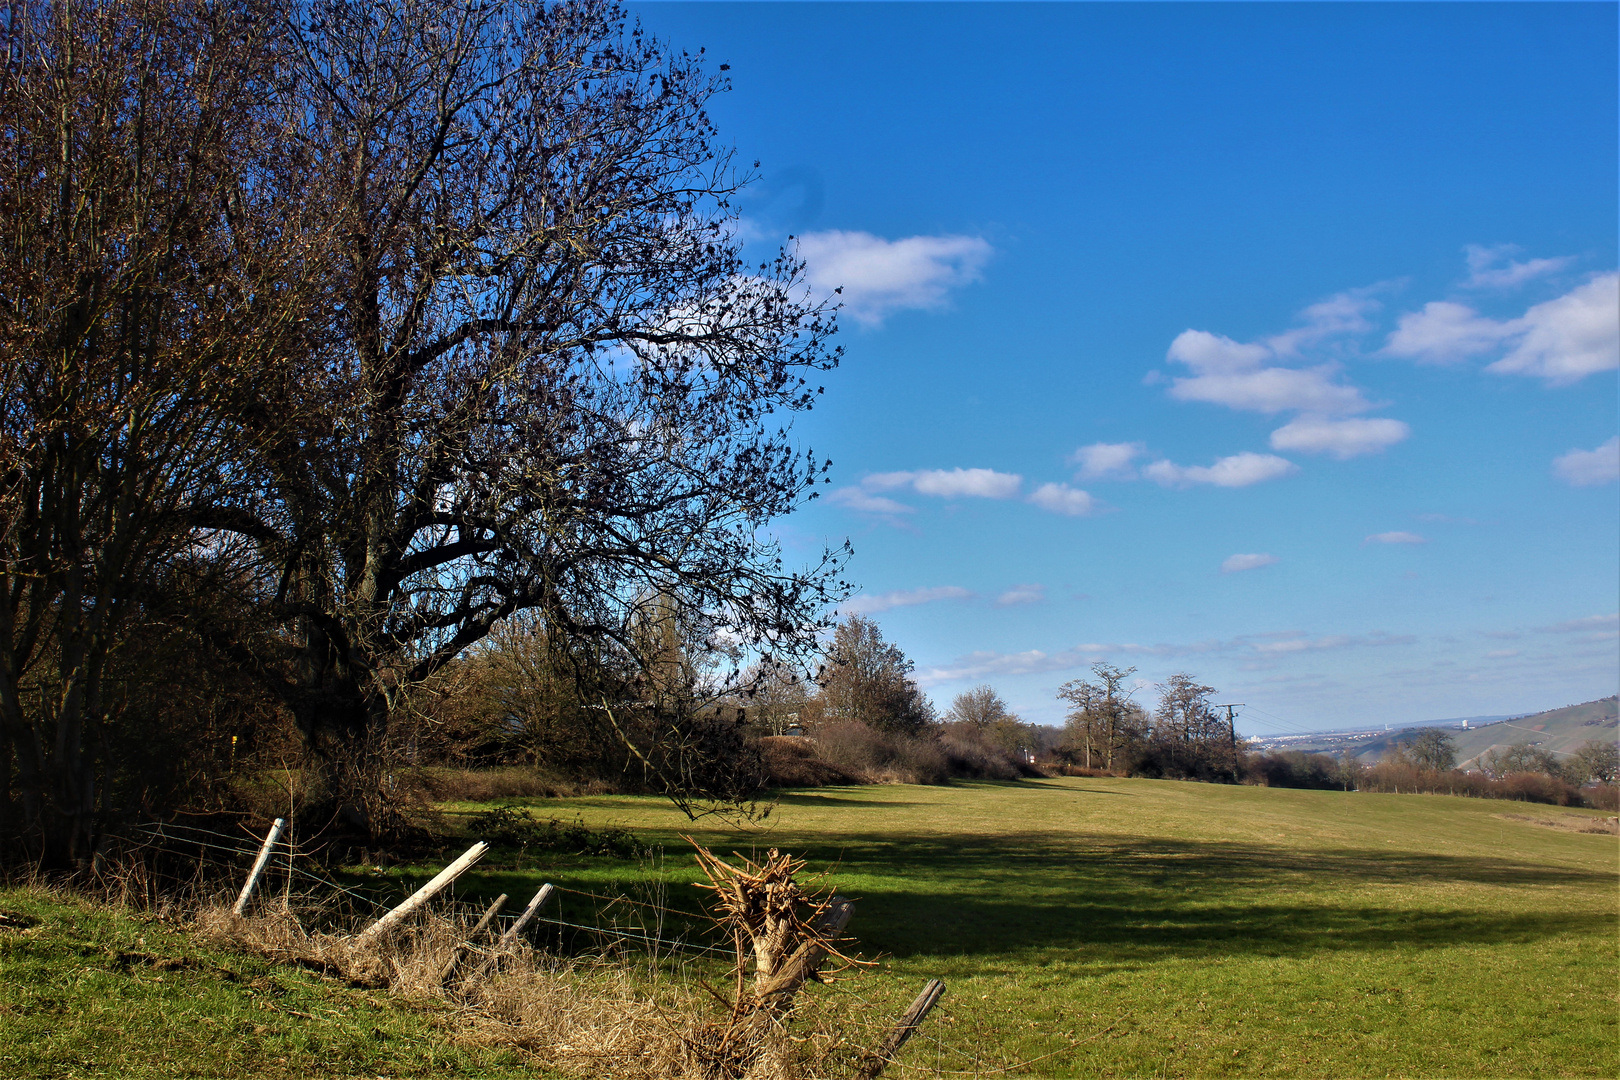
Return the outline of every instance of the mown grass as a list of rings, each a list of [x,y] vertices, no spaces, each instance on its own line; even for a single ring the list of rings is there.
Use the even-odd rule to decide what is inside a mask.
[[[661,878],[673,908],[692,909],[700,902],[682,832],[722,852],[780,847],[804,855],[859,906],[851,929],[882,968],[827,992],[857,994],[875,1022],[896,1014],[928,977],[946,978],[950,994],[906,1059],[913,1066],[979,1070],[1025,1061],[1036,1075],[1532,1076],[1611,1075],[1620,1056],[1617,943],[1620,855],[1614,837],[1561,831],[1503,816],[1521,807],[1461,798],[1283,790],[1138,780],[1063,779],[1004,784],[826,789],[783,794],[764,830],[737,830],[713,819],[692,823],[655,798],[609,797],[545,801],[536,812],[630,827],[665,848]],[[500,852],[468,890],[519,894],[541,880],[600,895],[647,887],[648,869],[619,861],[534,855],[522,873],[500,870]],[[580,923],[600,917],[588,899],[564,895],[563,918]],[[1583,813],[1537,808],[1543,816]]]

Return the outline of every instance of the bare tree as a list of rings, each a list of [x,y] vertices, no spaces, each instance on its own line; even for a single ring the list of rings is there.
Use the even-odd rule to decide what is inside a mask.
[[[1068,725],[1072,737],[1078,734],[1085,766],[1092,767],[1093,748],[1099,749],[1105,769],[1114,769],[1117,752],[1141,738],[1142,730],[1140,711],[1130,700],[1133,691],[1124,691],[1124,682],[1137,671],[1100,662],[1093,665],[1092,671],[1098,681],[1093,684],[1077,679],[1060,687],[1059,697],[1071,703]]]
[[[821,607],[842,595],[836,553],[807,569],[786,568],[763,526],[803,502],[826,466],[792,444],[781,416],[809,408],[820,389],[810,380],[836,363],[831,314],[807,296],[794,258],[745,265],[729,199],[744,183],[704,110],[726,83],[693,57],[649,38],[608,3],[321,0],[298,9],[288,31],[289,96],[301,123],[290,136],[307,151],[305,200],[342,239],[301,348],[239,416],[254,494],[217,502],[194,520],[251,548],[259,600],[285,628],[280,636],[237,644],[286,700],[307,739],[338,766],[376,746],[412,689],[516,612],[538,611],[552,640],[585,640],[648,667],[639,627],[649,605],[669,605],[692,634],[725,636],[742,653],[800,654],[812,647]]]
[[[211,541],[189,530],[189,511],[200,501],[217,499],[241,479],[223,453],[224,409],[277,358],[301,312],[296,282],[305,251],[300,215],[270,167],[245,184],[242,162],[271,163],[282,122],[272,103],[275,74],[263,13],[248,5],[197,5],[178,0],[43,0],[7,6],[0,86],[0,217],[5,223],[0,284],[0,785],[16,770],[24,822],[50,865],[78,861],[92,850],[106,806],[101,794],[108,733],[123,704],[105,692],[108,666],[131,624],[141,618],[166,559],[204,556]],[[0,814],[11,794],[0,789]]]
[[[932,705],[910,676],[914,665],[897,646],[885,641],[875,621],[853,614],[838,624],[820,681],[821,689],[818,704],[821,720],[855,720],[880,730],[907,733],[920,732],[934,721]]]
[[[1216,688],[1200,684],[1189,673],[1175,673],[1158,686],[1159,702],[1154,718],[1155,739],[1166,752],[1172,769],[1190,775],[1211,775],[1217,772],[1232,773],[1235,764],[1226,725],[1209,701]]]
[[[1004,701],[992,687],[982,684],[957,696],[943,718],[946,723],[959,723],[981,731],[1011,715]]]

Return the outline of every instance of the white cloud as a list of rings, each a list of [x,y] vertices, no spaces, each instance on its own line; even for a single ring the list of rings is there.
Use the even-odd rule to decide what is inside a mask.
[[[1515,262],[1509,257],[1520,250],[1517,245],[1499,245],[1467,245],[1465,250],[1470,276],[1463,286],[1469,288],[1486,288],[1503,289],[1512,288],[1531,280],[1562,270],[1574,261],[1572,257],[1541,258]]]
[[[1124,443],[1095,443],[1078,449],[1069,457],[1069,462],[1080,467],[1079,477],[1085,479],[1135,479],[1134,459],[1147,451],[1143,443],[1136,442]]]
[[[1265,361],[1279,355],[1271,346],[1239,342],[1204,331],[1188,330],[1177,336],[1166,353],[1169,359],[1192,368],[1194,376],[1174,378],[1169,394],[1179,400],[1219,404],[1235,409],[1268,413],[1293,410],[1332,414],[1362,411],[1369,406],[1357,388],[1333,381],[1338,367],[1329,364],[1308,368],[1265,366]],[[1290,351],[1300,343],[1295,339],[1285,342]]]
[[[889,610],[894,608],[924,604],[944,600],[972,598],[973,594],[970,590],[955,586],[936,587],[893,591],[871,596],[858,596],[839,605],[842,613],[871,614]]]
[[[1555,459],[1553,466],[1555,474],[1561,479],[1574,486],[1597,486],[1620,480],[1620,436],[1615,436],[1591,451],[1573,450]]]
[[[859,512],[887,515],[904,514],[914,512],[914,508],[885,497],[874,495],[859,487],[845,487],[830,492],[827,497],[829,502]]]
[[[869,475],[862,480],[862,486],[870,490],[892,490],[909,487],[920,494],[947,498],[970,497],[1004,499],[1017,496],[1023,479],[1017,474],[1000,473],[986,468],[958,468],[947,470],[902,471]]]
[[[1283,458],[1272,455],[1243,452],[1217,460],[1212,466],[1179,466],[1167,460],[1156,461],[1143,469],[1143,475],[1164,486],[1186,486],[1203,483],[1224,487],[1242,487],[1290,475],[1298,471],[1297,466]]]
[[[951,290],[978,280],[994,249],[982,238],[955,235],[910,237],[891,241],[865,232],[836,230],[807,234],[799,238],[799,254],[805,260],[807,281],[813,291],[825,294],[841,287],[845,313],[864,325],[877,325],[895,311],[910,309],[937,309],[945,304]]]
[[[1410,433],[1410,426],[1401,421],[1385,418],[1333,419],[1316,415],[1303,415],[1271,433],[1270,442],[1272,449],[1313,453],[1328,453],[1341,460],[1382,450],[1407,438]]]
[[[1370,535],[1364,540],[1364,544],[1406,544],[1411,545],[1427,543],[1426,538],[1418,534],[1405,531],[1392,531]]]
[[[1096,510],[1096,503],[1092,496],[1084,490],[1076,489],[1062,483],[1046,483],[1037,488],[1029,497],[1030,502],[1048,511],[1073,516],[1080,516],[1092,513]]]
[[[1460,362],[1468,357],[1493,350],[1513,333],[1511,325],[1480,316],[1472,307],[1449,301],[1437,301],[1426,304],[1422,311],[1401,316],[1385,344],[1385,353],[1415,360],[1420,363],[1445,364]]]
[[[1610,273],[1598,277],[1563,296],[1531,307],[1518,323],[1524,335],[1507,355],[1486,370],[1500,374],[1520,374],[1539,377],[1554,385],[1567,385],[1597,372],[1620,367],[1620,274]]]
[[[1254,553],[1252,554],[1235,554],[1224,560],[1221,566],[1222,573],[1228,574],[1260,568],[1276,564],[1280,561],[1277,556],[1266,553]]]
[[[1497,374],[1519,374],[1542,378],[1552,385],[1567,385],[1596,372],[1620,367],[1620,275],[1612,272],[1598,276],[1560,297],[1531,307],[1521,318],[1498,321],[1481,315],[1471,307],[1450,301],[1430,302],[1422,311],[1402,316],[1385,344],[1385,353],[1427,363],[1452,363],[1507,346],[1508,353],[1485,369]]]
[[[995,601],[996,606],[1006,607],[1044,602],[1046,597],[1044,584],[1030,583],[1015,586],[999,595]]]

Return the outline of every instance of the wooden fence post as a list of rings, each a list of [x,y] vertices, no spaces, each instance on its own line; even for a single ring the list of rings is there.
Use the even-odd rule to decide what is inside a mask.
[[[441,969],[439,980],[440,986],[447,986],[454,978],[467,952],[485,933],[508,898],[503,892],[490,904],[466,939],[455,947],[446,965]]]
[[[476,843],[461,856],[403,902],[387,913],[357,937],[354,943],[358,946],[364,946],[372,943],[421,907],[473,865],[488,851],[488,845],[481,841]]]
[[[521,915],[503,935],[498,944],[498,950],[505,950],[515,945],[519,937],[551,895],[555,888],[547,882],[537,892]]]
[[[858,1080],[876,1080],[914,1033],[945,991],[945,985],[942,980],[932,979],[874,1050],[870,1052],[857,1073]]]
[[[277,817],[274,822],[261,847],[256,860],[233,908],[233,914],[238,917],[244,916],[253,893],[270,860],[272,851],[286,824],[285,819]]]

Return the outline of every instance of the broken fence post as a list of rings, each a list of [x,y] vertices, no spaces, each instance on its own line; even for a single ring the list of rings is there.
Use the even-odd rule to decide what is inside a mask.
[[[945,992],[945,983],[939,979],[932,979],[875,1049],[869,1054],[857,1073],[858,1080],[876,1080],[913,1034]]]
[[[467,952],[485,933],[508,898],[507,894],[502,893],[490,904],[466,939],[456,946],[445,966],[441,969],[439,981],[441,986],[447,986],[454,978]]]
[[[355,944],[363,946],[372,943],[421,907],[473,865],[488,851],[488,845],[481,841],[476,843],[461,856],[403,902],[387,913],[357,937]]]
[[[233,914],[238,917],[244,916],[253,893],[269,862],[274,846],[286,825],[285,819],[277,817],[274,821],[263,843],[245,884],[233,908]]]

